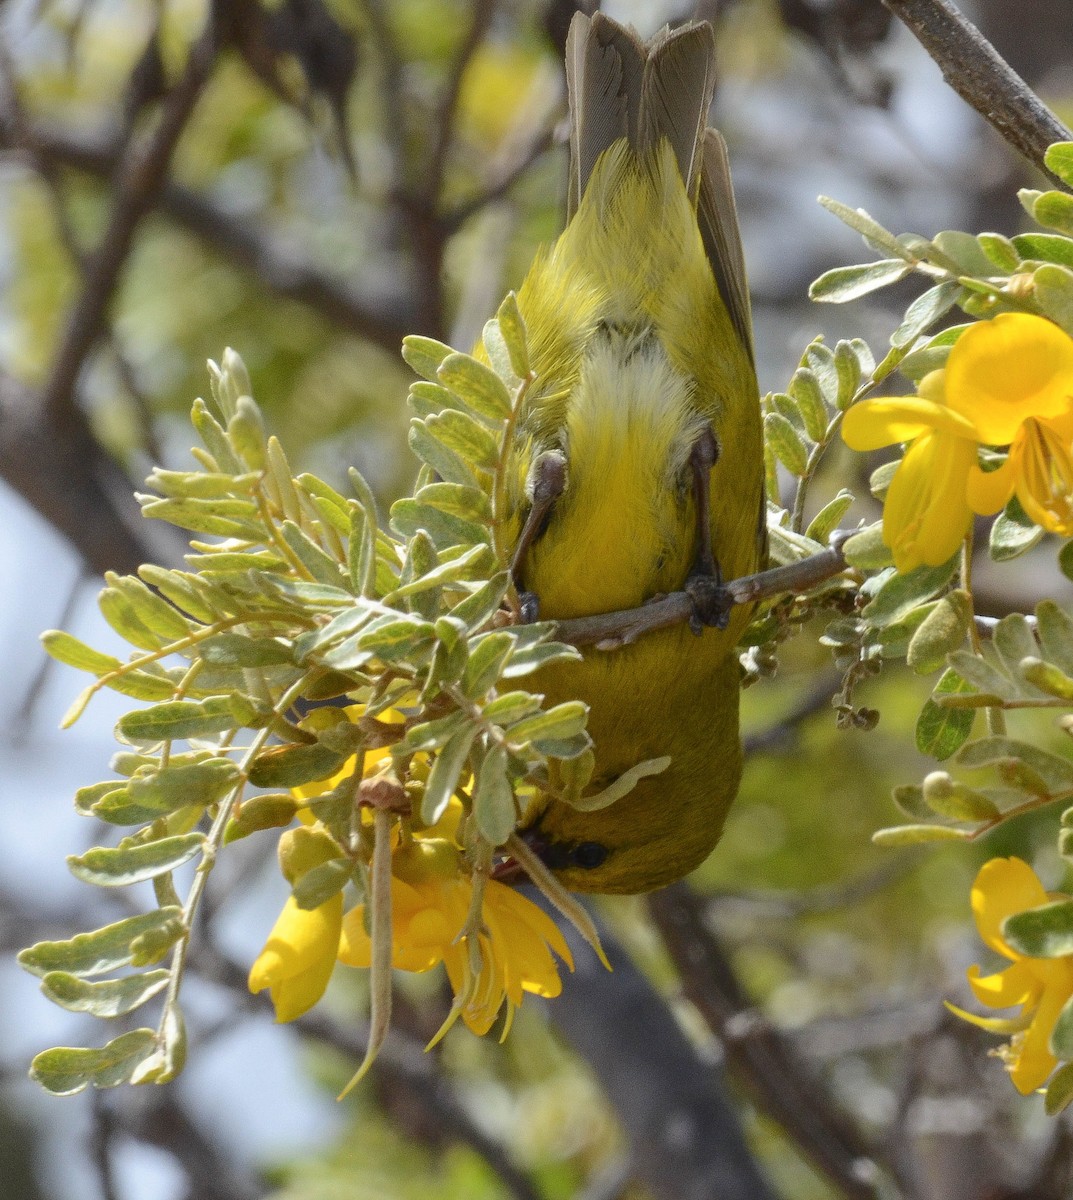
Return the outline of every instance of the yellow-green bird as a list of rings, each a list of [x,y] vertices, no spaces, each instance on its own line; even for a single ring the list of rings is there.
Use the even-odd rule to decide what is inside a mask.
[[[576,15],[567,42],[567,69],[571,130],[567,228],[534,262],[518,294],[536,380],[524,403],[509,484],[514,527],[516,582],[543,619],[566,619],[633,608],[698,579],[733,579],[759,569],[766,547],[761,425],[747,286],[725,143],[705,122],[715,86],[715,40],[710,24],[697,21],[660,34],[647,44],[608,17]],[[736,607],[722,627],[674,626],[611,650],[587,649],[583,661],[545,668],[536,685],[552,703],[580,697],[588,704],[597,763],[591,791],[606,785],[639,761],[670,756],[670,766],[603,810],[587,813],[551,799],[530,815],[526,838],[569,889],[632,894],[668,884],[696,867],[715,845],[740,781],[739,676],[734,646],[750,614]]]

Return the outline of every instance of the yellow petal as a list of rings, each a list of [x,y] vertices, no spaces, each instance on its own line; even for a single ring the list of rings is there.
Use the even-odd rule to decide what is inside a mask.
[[[849,409],[845,415],[842,428],[843,439],[855,451],[869,451],[891,444],[907,442],[935,429],[942,429],[971,439],[974,435],[973,427],[964,417],[943,405],[919,396],[892,398],[880,398],[863,401]]]
[[[1018,1005],[1034,1006],[1040,991],[1039,981],[1027,961],[1020,960],[1001,972],[981,977],[977,965],[968,969],[968,981],[977,999],[992,1008],[1000,1008]]]
[[[343,899],[341,892],[313,910],[301,910],[290,896],[261,953],[251,968],[248,984],[250,991],[255,993],[268,988],[276,1010],[276,1020],[282,1022],[293,1020],[317,1003],[325,991],[333,969],[340,938]]]
[[[1009,916],[1046,903],[1048,896],[1042,884],[1030,866],[1018,857],[991,859],[981,868],[972,887],[971,905],[981,939],[990,947],[1011,960],[1018,960],[1024,957],[1010,948],[1002,937],[1001,928],[1003,921]]]
[[[989,1032],[1002,1035],[1011,1035],[1023,1031],[1029,1024],[1032,1017],[1025,1015],[1014,1018],[993,1018],[980,1016],[967,1011],[948,1001],[944,1001],[944,1005],[950,1012],[972,1024]]]
[[[1044,528],[1064,536],[1073,535],[1073,422],[1064,416],[1052,421],[1031,419],[1023,424],[1011,449],[1009,459],[1016,476],[1015,486],[1018,497],[1027,514]]]
[[[1043,1085],[1057,1065],[1057,1060],[1050,1048],[1050,1037],[1058,1017],[1073,991],[1073,981],[1066,987],[1050,987],[1045,989],[1030,1026],[1024,1034],[1012,1047],[1013,1053],[1010,1060],[1010,1072],[1013,1083],[1021,1093],[1027,1095]]]
[[[1073,392],[1073,340],[1053,323],[1035,315],[1006,313],[968,328],[953,346],[946,367],[945,394],[947,403],[973,423],[982,444],[1005,445],[1012,441],[1021,423],[1030,416],[1053,417],[1066,407]]]
[[[948,433],[930,433],[919,438],[909,447],[892,480],[884,505],[883,540],[891,549],[897,569],[904,573],[921,564],[937,566],[947,561],[960,548],[972,517],[966,498],[966,480],[976,457],[975,444]]]
[[[967,484],[967,498],[969,506],[973,511],[982,515],[993,515],[1006,505],[1014,491],[1015,480],[1012,456],[996,470],[985,472],[977,465],[973,465],[969,473]]]

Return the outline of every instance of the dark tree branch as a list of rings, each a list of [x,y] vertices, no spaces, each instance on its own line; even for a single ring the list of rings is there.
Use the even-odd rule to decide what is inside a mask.
[[[947,83],[972,107],[983,116],[1012,147],[1061,186],[1066,186],[1044,166],[1045,150],[1054,142],[1073,140],[1073,134],[1042,102],[975,27],[949,0],[882,0],[886,7],[909,29],[940,68]]]
[[[648,908],[680,973],[685,994],[724,1045],[729,1066],[735,1078],[752,1094],[756,1102],[848,1200],[878,1200],[876,1153],[846,1115],[835,1110],[810,1069],[775,1030],[760,1026],[751,1017],[752,1007],[704,919],[705,901],[691,892],[687,886],[679,884],[650,895]]]
[[[0,477],[4,478],[27,502],[68,539],[96,573],[112,570],[133,574],[144,562],[178,563],[187,544],[182,534],[161,521],[145,521],[133,497],[129,478],[98,443],[82,411],[72,407],[61,432],[45,422],[36,394],[10,377],[0,374]]]
[[[145,145],[130,144],[120,165],[113,192],[113,203],[108,225],[99,245],[86,263],[82,291],[72,309],[41,398],[41,407],[46,417],[61,434],[71,420],[76,382],[86,359],[104,328],[107,311],[130,253],[140,221],[152,208],[164,183],[173,152],[215,65],[217,49],[216,17],[214,8],[203,33],[192,47],[184,73],[162,103],[158,124]]]
[[[633,1176],[661,1200],[776,1200],[776,1195],[750,1151],[720,1067],[704,1059],[689,1041],[668,1005],[603,926],[599,936],[614,972],[607,972],[573,928],[563,930],[574,952],[575,971],[564,981],[563,993],[547,1006],[548,1016],[568,1043],[596,1075],[627,1136]]]
[[[281,240],[253,227],[248,220],[235,217],[187,187],[169,182],[160,191],[158,209],[234,265],[253,274],[269,292],[307,306],[341,328],[397,354],[403,336],[417,330],[417,313],[407,302],[386,297],[369,300],[347,285],[312,267],[305,258],[288,248]],[[113,146],[76,137],[64,131],[39,124],[21,140],[16,140],[13,129],[5,131],[6,140],[32,155],[40,155],[59,165],[103,179],[111,178],[119,157]]]

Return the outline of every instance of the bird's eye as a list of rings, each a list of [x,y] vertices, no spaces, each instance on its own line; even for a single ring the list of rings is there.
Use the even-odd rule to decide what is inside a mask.
[[[576,846],[572,852],[571,857],[574,865],[586,869],[590,869],[598,867],[606,861],[609,852],[607,847],[597,842],[582,842]]]

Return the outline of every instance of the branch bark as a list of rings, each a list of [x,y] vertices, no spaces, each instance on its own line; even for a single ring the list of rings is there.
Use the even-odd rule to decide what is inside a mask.
[[[1042,102],[971,22],[966,19],[950,0],[883,0],[884,5],[909,29],[940,68],[947,83],[972,107],[1016,150],[1061,187],[1066,187],[1043,163],[1046,150],[1050,143],[1073,140],[1073,134]]]

